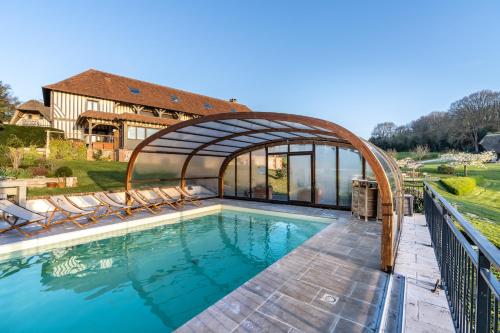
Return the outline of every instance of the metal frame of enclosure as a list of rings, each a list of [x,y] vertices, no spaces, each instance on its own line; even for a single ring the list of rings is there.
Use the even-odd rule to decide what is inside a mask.
[[[170,126],[149,137],[139,144],[130,157],[126,178],[126,189],[177,185],[188,189],[194,186],[212,190],[205,193],[204,198],[217,197],[283,203],[340,209],[350,209],[350,185],[353,177],[376,179],[382,210],[381,262],[382,270],[392,271],[403,216],[402,179],[395,161],[378,148],[337,124],[328,121],[305,116],[278,113],[258,112],[216,114],[186,121]],[[284,173],[287,180],[281,181]]]

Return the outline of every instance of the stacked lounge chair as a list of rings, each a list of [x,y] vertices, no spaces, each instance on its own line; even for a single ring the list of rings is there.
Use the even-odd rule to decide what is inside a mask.
[[[61,195],[56,195],[37,201],[36,208],[28,209],[7,200],[0,200],[0,221],[4,221],[8,226],[0,230],[0,234],[13,230],[17,230],[25,236],[29,237],[42,231],[49,229],[52,225],[70,222],[81,228],[91,224],[97,223],[99,218],[108,217],[117,217],[123,220],[125,215],[131,215],[134,210],[146,210],[155,215],[164,205],[177,210],[187,203],[197,206],[201,205],[199,198],[178,187],[170,187],[162,188],[156,187],[151,189],[135,190],[129,190],[121,193],[112,193],[98,192],[82,196],[68,197]],[[37,224],[42,228],[34,232],[30,232],[22,228],[32,224]],[[131,201],[130,205],[127,201],[127,196]]]

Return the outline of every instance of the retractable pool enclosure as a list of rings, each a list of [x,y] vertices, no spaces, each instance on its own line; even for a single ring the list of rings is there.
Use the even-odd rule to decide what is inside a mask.
[[[186,189],[195,189],[198,195],[205,198],[226,198],[283,203],[339,209],[349,209],[351,205],[351,185],[353,179],[376,179],[382,212],[381,260],[382,270],[392,270],[403,215],[402,182],[399,170],[393,159],[387,156],[383,151],[344,128],[332,122],[305,116],[278,113],[256,112],[215,114],[182,122],[159,131],[139,144],[130,157],[126,179],[126,189],[163,186],[180,186]]]

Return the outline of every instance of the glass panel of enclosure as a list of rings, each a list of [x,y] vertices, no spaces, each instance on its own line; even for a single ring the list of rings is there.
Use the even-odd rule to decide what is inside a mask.
[[[357,151],[353,149],[343,148],[339,148],[339,206],[346,207],[351,206],[352,198],[352,180],[358,178],[362,178],[362,160],[360,155]]]
[[[237,168],[236,175],[236,182],[237,196],[240,197],[250,198],[250,153],[246,153],[236,157],[236,164]]]
[[[268,152],[269,154],[274,153],[284,153],[288,152],[288,145],[277,145],[279,146],[274,146],[268,147]]]
[[[224,188],[223,191],[224,195],[230,196],[234,196],[236,195],[235,182],[235,159],[232,159],[228,164],[224,174],[223,184]]]
[[[218,178],[212,178],[208,179],[186,179],[186,189],[188,192],[201,198],[213,197],[217,196],[218,190]]]
[[[149,153],[143,152],[138,154],[133,170],[132,177],[132,182],[139,180],[152,179],[165,179],[180,178],[182,167],[187,156],[185,155],[154,153]]]
[[[315,194],[316,198],[315,202],[318,204],[331,205],[337,205],[337,201],[336,162],[336,147],[329,145],[315,145]]]
[[[194,156],[189,163],[186,172],[186,178],[197,178],[214,177],[218,177],[220,167],[225,158],[224,157],[208,156]]]
[[[265,199],[275,201],[298,201],[331,206],[350,207],[352,199],[352,180],[363,176],[362,158],[357,150],[318,143],[315,144],[300,144],[280,145],[268,147],[267,164],[267,193],[266,189],[266,149],[264,148],[240,155],[229,163],[224,175],[224,195],[244,198]],[[372,170],[367,168],[368,175],[373,175]],[[313,176],[315,180],[313,193],[312,182]]]
[[[308,151],[312,151],[312,144],[290,144],[290,152],[297,152]]]
[[[305,202],[311,202],[311,155],[289,155],[289,200]]]
[[[251,152],[251,194],[252,198],[266,199],[266,153],[265,149],[260,149]]]
[[[269,154],[268,157],[268,186],[269,200],[288,201],[288,187],[287,162],[288,164],[287,154]]]

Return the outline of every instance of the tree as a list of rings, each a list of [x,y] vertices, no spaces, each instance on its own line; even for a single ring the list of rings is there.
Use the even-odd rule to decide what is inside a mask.
[[[376,126],[372,132],[371,136],[375,138],[389,138],[394,134],[397,127],[395,123],[391,122],[384,122],[376,125]]]
[[[488,129],[494,130],[498,130],[500,115],[500,92],[496,92],[489,90],[481,90],[481,91],[471,94],[451,104],[450,108],[450,112],[458,121],[458,128],[463,134],[472,143],[475,153],[479,152],[479,143],[481,136],[485,134]]]
[[[0,81],[0,123],[3,121],[8,122],[12,116],[14,111],[16,107],[19,103],[18,99],[12,95],[11,86]]]
[[[496,153],[491,151],[481,153],[477,154],[461,152],[456,153],[456,152],[447,153],[442,155],[441,158],[449,164],[455,167],[459,166],[463,166],[464,170],[464,176],[467,176],[467,167],[473,166],[480,167],[484,167],[484,163],[490,162],[496,157]]]
[[[397,128],[396,124],[392,122],[385,122],[377,124],[372,132],[370,140],[372,142],[376,145],[384,149],[387,148],[387,144],[389,146]]]
[[[417,160],[422,160],[429,152],[430,151],[428,146],[426,145],[419,145],[413,149],[413,152]]]

